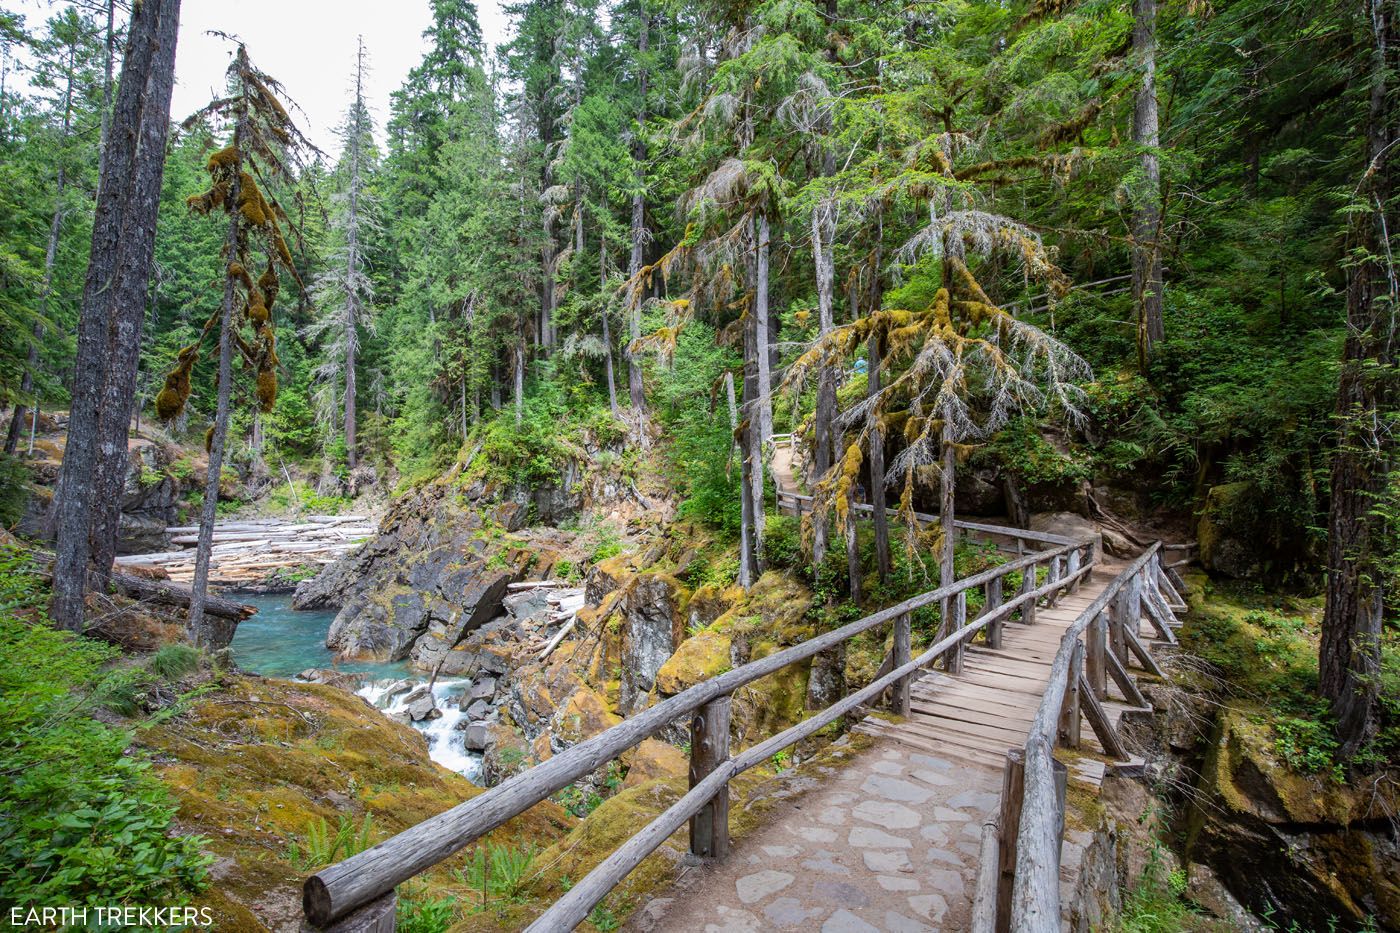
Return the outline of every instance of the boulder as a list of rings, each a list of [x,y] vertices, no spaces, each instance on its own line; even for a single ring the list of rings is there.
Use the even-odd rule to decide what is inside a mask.
[[[956,475],[954,492],[956,513],[962,515],[990,516],[1006,514],[1005,499],[1002,483],[996,469],[989,467],[959,470]]]
[[[1265,717],[1223,707],[1218,714],[1217,736],[1201,766],[1186,843],[1187,860],[1209,866],[1226,891],[1256,915],[1272,913],[1302,929],[1358,928],[1368,921],[1380,929],[1400,929],[1400,844],[1394,833],[1390,816],[1400,810],[1400,793],[1392,782],[1378,781],[1341,782],[1325,774],[1297,774],[1277,758],[1274,734]],[[1199,878],[1195,891],[1209,909],[1230,913],[1233,909],[1210,884]]]
[[[1260,558],[1261,551],[1251,539],[1238,513],[1240,505],[1251,489],[1250,483],[1241,481],[1211,487],[1207,493],[1197,526],[1200,560],[1207,569],[1238,579],[1254,579],[1263,576],[1264,570]]]
[[[434,585],[436,575],[467,552],[485,544],[473,538],[483,523],[478,513],[465,505],[455,484],[446,482],[423,485],[394,501],[380,523],[375,538],[329,566],[316,577],[299,585],[292,601],[295,609],[341,609],[358,595],[399,585],[422,589]]]
[[[1074,512],[1048,512],[1033,514],[1030,523],[1031,530],[1080,539],[1101,535],[1105,552],[1115,557],[1126,558],[1137,556],[1142,550],[1117,531],[1099,525],[1091,520]]]
[[[515,621],[524,623],[542,621],[549,611],[549,597],[552,592],[550,588],[535,588],[507,595],[503,600],[504,608]]]
[[[464,748],[469,751],[485,751],[489,746],[492,733],[489,725],[481,722],[473,722],[464,732]]]
[[[499,612],[507,584],[517,577],[520,570],[491,570],[483,557],[444,544],[402,568],[402,580],[385,588],[358,592],[340,610],[328,631],[326,644],[342,658],[392,661],[412,657],[416,666],[431,671],[465,634],[483,625]]]
[[[491,705],[484,700],[477,699],[470,702],[464,711],[469,720],[479,720],[484,719],[488,716],[492,709]]]
[[[654,779],[683,777],[688,773],[689,762],[685,754],[675,745],[649,738],[644,740],[633,750],[623,756],[623,762],[627,767],[627,773],[623,787],[633,787]]]
[[[472,684],[469,694],[470,699],[489,701],[494,698],[497,687],[497,679],[490,676],[483,676],[476,679]]]
[[[465,635],[483,626],[499,613],[508,584],[518,578],[519,571],[490,571],[479,558],[472,567],[463,567],[446,574],[438,583],[438,590],[444,594],[452,607],[450,615],[444,619],[441,614],[431,614],[426,632],[414,642],[411,653],[414,666],[426,670],[434,670],[447,653],[461,642]]]
[[[658,671],[654,681],[656,690],[663,695],[674,695],[702,681],[715,676],[732,667],[730,636],[712,629],[707,629],[681,643],[677,650]]]
[[[430,719],[440,718],[443,714],[441,710],[437,708],[434,698],[430,694],[413,701],[407,705],[406,711],[410,719],[415,722]]]
[[[645,706],[647,696],[655,685],[656,676],[684,637],[680,614],[677,610],[681,586],[675,578],[663,573],[641,573],[634,578],[621,602],[622,666],[619,700],[620,711],[627,716]]]

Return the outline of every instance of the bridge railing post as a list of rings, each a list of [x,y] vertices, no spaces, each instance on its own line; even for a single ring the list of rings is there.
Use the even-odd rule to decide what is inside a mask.
[[[947,630],[948,635],[958,634],[966,625],[966,590],[961,590],[947,602],[951,616]],[[944,653],[944,665],[947,672],[955,675],[961,673],[963,664],[964,648],[964,641],[958,640]]]
[[[1079,549],[1077,548],[1070,552],[1067,562],[1068,572],[1073,578],[1069,586],[1068,592],[1072,594],[1078,591],[1080,584],[1080,579],[1075,575],[1082,565],[1082,561]]]
[[[1101,700],[1107,699],[1107,680],[1108,674],[1105,655],[1107,648],[1107,635],[1108,623],[1105,614],[1100,611],[1090,622],[1085,633],[1085,665],[1087,678],[1096,697]]]
[[[908,663],[911,658],[911,629],[912,621],[910,613],[903,613],[894,622],[892,653],[892,669],[896,669]],[[913,675],[906,675],[895,683],[893,691],[893,713],[906,717],[911,713],[911,691]]]
[[[1058,744],[1062,747],[1078,748],[1081,740],[1080,692],[1080,678],[1084,656],[1084,643],[1076,640],[1071,658],[1068,680],[1060,711],[1057,733]]]
[[[1023,596],[1032,592],[1036,589],[1038,563],[1032,562],[1023,569],[1022,573],[1023,577],[1020,592]],[[1027,625],[1034,624],[1036,620],[1036,608],[1034,599],[1029,599],[1022,603],[1020,610],[1022,622]]]
[[[691,723],[691,757],[689,775],[690,787],[694,787],[730,757],[731,697],[726,695],[709,701],[694,712]],[[723,858],[729,850],[729,789],[726,783],[690,820],[690,850],[694,856],[707,858]]]
[[[1108,642],[1109,650],[1115,657],[1126,671],[1128,664],[1128,650],[1125,630],[1128,612],[1127,587],[1123,587],[1110,602],[1108,609],[1109,619]]]
[[[1000,607],[1003,601],[1003,579],[1000,575],[989,580],[985,585],[985,596],[983,614],[991,613]],[[990,648],[995,650],[1002,648],[1002,637],[1004,616],[998,616],[988,623],[986,630],[987,643]]]
[[[1062,557],[1057,556],[1052,558],[1048,566],[1047,583],[1051,584],[1056,583],[1061,579]],[[1053,607],[1060,597],[1061,593],[1059,589],[1053,589],[1046,595],[1046,608]]]

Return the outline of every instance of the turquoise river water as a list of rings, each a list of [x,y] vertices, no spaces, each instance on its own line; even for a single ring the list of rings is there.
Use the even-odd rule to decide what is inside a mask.
[[[335,611],[295,611],[290,608],[290,595],[239,595],[235,598],[258,608],[257,614],[240,623],[230,647],[237,665],[243,670],[269,677],[290,678],[309,668],[328,668],[367,675],[365,684],[357,693],[388,715],[404,712],[402,700],[409,693],[400,686],[404,680],[416,686],[428,679],[405,663],[336,662],[331,651],[324,645]],[[470,680],[458,678],[439,678],[432,690],[443,716],[411,724],[428,738],[430,757],[438,763],[475,781],[480,779],[481,754],[465,750],[461,728],[466,725],[459,701],[470,686]]]

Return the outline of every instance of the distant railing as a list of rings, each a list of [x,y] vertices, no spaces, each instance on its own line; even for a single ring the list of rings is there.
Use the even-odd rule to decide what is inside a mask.
[[[1161,566],[1162,545],[1158,541],[1127,566],[1072,623],[1062,637],[1051,668],[1049,681],[1023,748],[1008,750],[999,818],[984,825],[981,872],[977,885],[971,928],[975,933],[1012,930],[1021,933],[1061,930],[1059,856],[1063,840],[1067,769],[1052,756],[1054,746],[1080,747],[1080,716],[1086,717],[1107,754],[1120,760],[1128,757],[1102,704],[1110,677],[1132,706],[1148,705],[1129,670],[1130,656],[1158,677],[1164,673],[1139,635],[1140,620],[1146,617],[1162,640],[1174,643],[1174,617],[1162,590],[1171,586]]]
[[[846,714],[872,704],[891,689],[893,712],[910,714],[910,688],[917,671],[941,656],[950,672],[960,668],[963,646],[983,629],[992,647],[1000,646],[1002,623],[1019,609],[1024,622],[1033,622],[1038,599],[1053,600],[1091,573],[1098,556],[1097,541],[1064,542],[915,597],[834,630],[702,682],[469,800],[308,878],[302,891],[306,921],[314,928],[392,933],[394,887],[449,857],[538,802],[595,770],[672,723],[690,716],[691,741],[690,792],[641,829],[542,914],[529,929],[536,932],[574,929],[632,869],[689,820],[691,853],[703,857],[720,858],[729,851],[728,784],[736,776],[810,736]],[[886,623],[893,623],[893,648],[887,666],[871,684],[785,731],[731,756],[729,723],[731,697],[735,690]],[[947,600],[953,614],[944,624],[948,634],[917,657],[911,657],[911,613]],[[984,608],[973,621],[966,620],[966,593],[979,587],[985,590]],[[1020,571],[1023,585],[1012,599],[1002,600],[1005,577]],[[1046,567],[1046,583],[1039,584],[1039,567]]]

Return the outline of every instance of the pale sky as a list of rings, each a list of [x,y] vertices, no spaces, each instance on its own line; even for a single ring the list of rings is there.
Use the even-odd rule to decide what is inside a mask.
[[[345,111],[353,90],[353,70],[357,35],[363,35],[372,71],[366,81],[367,96],[380,138],[389,112],[390,94],[401,85],[409,70],[421,60],[425,47],[421,34],[430,20],[428,0],[198,0],[183,0],[172,116],[177,122],[209,101],[221,88],[231,49],[230,41],[206,34],[213,29],[238,35],[246,44],[254,64],[283,83],[288,95],[305,113],[293,113],[308,136],[334,159],[339,144],[333,131]],[[496,0],[476,0],[488,50],[505,40],[509,23]],[[6,8],[24,13],[30,32],[38,32],[51,12],[63,4],[45,0],[0,0]]]

